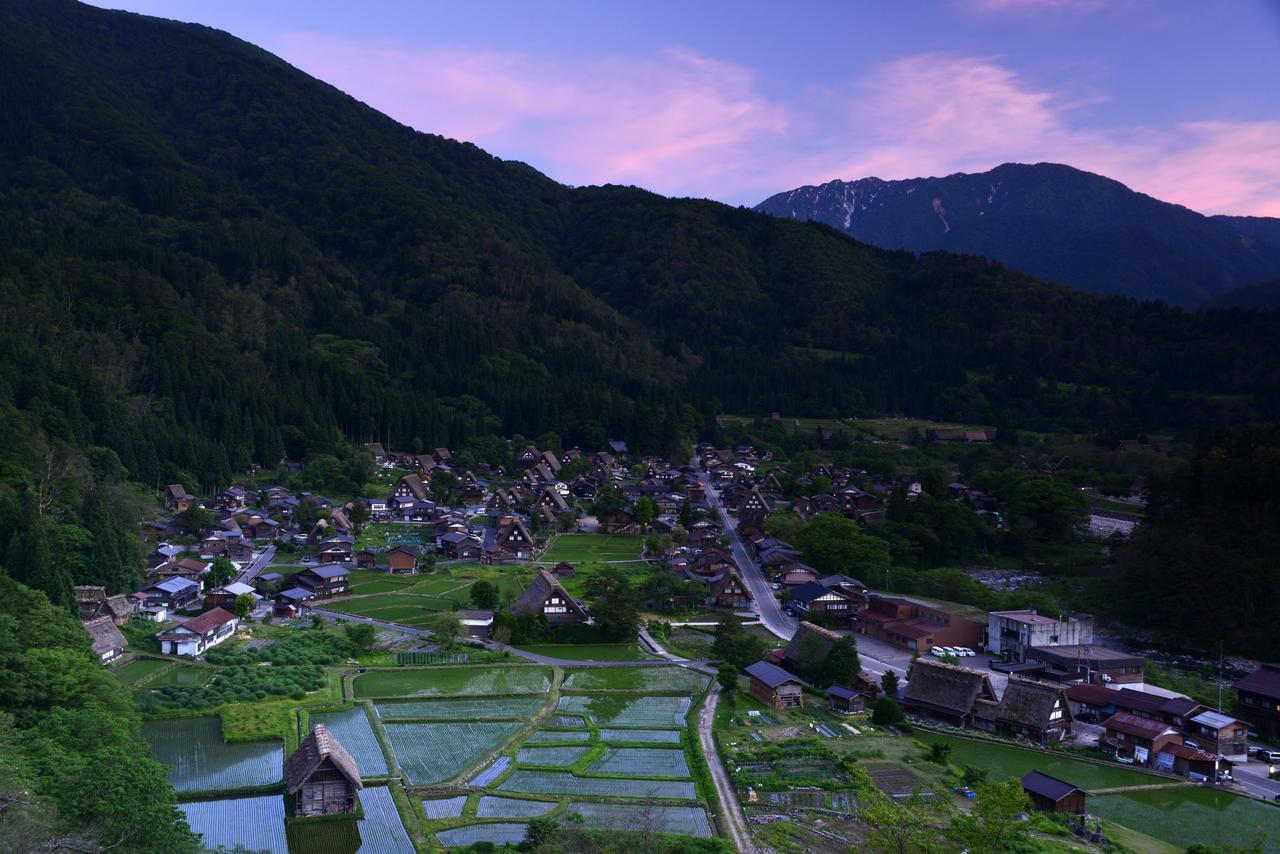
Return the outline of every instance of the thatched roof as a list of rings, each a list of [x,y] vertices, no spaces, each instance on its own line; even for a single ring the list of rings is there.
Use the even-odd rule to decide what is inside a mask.
[[[72,588],[77,603],[97,603],[105,598],[105,587],[88,585],[79,585]]]
[[[586,612],[578,602],[568,594],[556,578],[545,569],[540,569],[532,582],[509,608],[510,613],[517,616],[524,614],[536,615],[542,613],[543,605],[550,596],[554,594],[565,600],[568,606],[586,619]]]
[[[908,704],[934,709],[958,715],[965,715],[971,713],[980,699],[995,704],[996,698],[987,674],[959,666],[921,658],[916,661],[910,673],[904,697]]]
[[[1011,678],[1001,699],[996,716],[1000,721],[1043,730],[1050,723],[1050,715],[1054,708],[1056,702],[1060,702],[1063,714],[1069,714],[1065,694],[1060,686]]]
[[[91,638],[93,652],[99,656],[110,651],[125,648],[128,644],[110,616],[103,616],[82,623]]]
[[[331,733],[321,724],[317,724],[285,763],[284,774],[288,793],[296,794],[302,786],[324,763],[326,759],[331,761],[336,769],[357,789],[364,787],[356,763]]]
[[[816,672],[825,661],[835,643],[842,638],[837,633],[804,620],[799,626],[785,650],[783,657],[802,672],[811,673]]]

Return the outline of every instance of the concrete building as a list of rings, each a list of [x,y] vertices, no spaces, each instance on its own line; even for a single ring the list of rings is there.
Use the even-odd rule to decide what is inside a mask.
[[[1025,662],[1027,650],[1041,647],[1090,645],[1093,641],[1093,617],[1088,615],[1077,615],[1061,619],[1037,614],[1035,610],[990,612],[988,619],[987,648],[991,654],[1000,656],[1009,662]]]

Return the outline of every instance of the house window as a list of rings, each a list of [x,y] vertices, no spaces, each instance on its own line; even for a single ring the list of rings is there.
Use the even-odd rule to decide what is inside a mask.
[[[544,613],[549,614],[556,614],[567,613],[567,608],[563,606],[553,606],[549,605],[544,608]]]
[[[1063,713],[1061,709],[1054,709],[1051,713],[1049,717],[1050,721],[1055,721],[1059,720],[1063,717]]]

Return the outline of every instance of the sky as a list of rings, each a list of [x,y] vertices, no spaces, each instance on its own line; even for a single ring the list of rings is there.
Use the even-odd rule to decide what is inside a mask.
[[[96,4],[214,26],[250,41],[415,129],[475,143],[501,158],[523,161],[566,184],[634,184],[668,195],[699,196],[747,206],[795,186],[871,176],[890,179],[984,171],[1005,162],[1060,162],[1115,178],[1139,191],[1204,212],[1280,216],[1280,0],[940,0],[931,3],[836,0],[784,3],[744,0],[497,2],[246,0],[96,0]]]

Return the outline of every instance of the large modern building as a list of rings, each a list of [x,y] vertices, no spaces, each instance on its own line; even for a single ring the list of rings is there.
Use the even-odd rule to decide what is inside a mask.
[[[1034,610],[990,612],[988,619],[987,648],[991,654],[1000,656],[1009,662],[1025,662],[1027,650],[1041,647],[1090,645],[1093,641],[1093,617],[1084,614],[1058,618],[1039,614]]]

